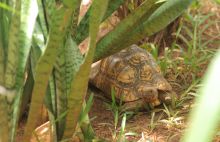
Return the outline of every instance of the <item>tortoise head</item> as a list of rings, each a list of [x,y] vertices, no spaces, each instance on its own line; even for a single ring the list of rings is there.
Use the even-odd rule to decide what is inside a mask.
[[[171,86],[164,77],[160,74],[159,74],[156,76],[155,77],[153,81],[155,82],[153,83],[156,88],[157,88],[158,92],[158,99],[162,102],[167,103],[165,104],[169,104],[171,103],[172,97],[174,93],[172,90],[172,87]]]
[[[173,91],[171,86],[168,82],[163,76],[159,67],[156,63],[156,62],[152,56],[152,55],[147,52],[147,54],[146,52],[148,58],[145,62],[144,64],[140,65],[140,83],[142,87],[139,87],[142,89],[139,89],[142,95],[141,96],[147,100],[149,100],[146,102],[153,102],[158,100],[158,99],[162,102],[166,103],[170,103],[172,98]]]
[[[148,64],[151,68],[152,75],[151,80],[153,87],[155,87],[156,90],[157,88],[158,94],[158,98],[160,101],[168,104],[171,103],[172,97],[175,96],[175,92],[171,90],[173,89],[172,88],[171,86],[168,82],[164,77],[162,74],[162,73],[159,67],[156,63],[156,62],[152,56],[152,55],[147,52],[149,58],[148,63]]]

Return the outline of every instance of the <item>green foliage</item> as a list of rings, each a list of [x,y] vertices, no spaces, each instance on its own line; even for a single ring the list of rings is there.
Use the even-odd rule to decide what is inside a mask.
[[[160,1],[151,6],[145,14],[145,15],[140,17],[139,22],[141,23],[137,24],[136,22],[130,23],[128,28],[124,27],[123,28],[128,30],[129,31],[124,30],[122,33],[120,32],[114,31],[114,30],[108,33],[107,36],[103,37],[97,44],[96,54],[94,60],[96,61],[107,56],[107,55],[112,54],[138,41],[146,36],[150,36],[164,28],[172,21],[176,18],[191,4],[192,0],[169,0],[164,3]],[[115,40],[113,40],[109,45],[109,42],[107,42],[113,38],[121,38],[120,43]],[[117,34],[113,36],[112,35],[114,32]],[[132,28],[132,31],[130,31],[132,26],[136,28]],[[131,17],[131,21],[133,21],[132,18],[132,14]],[[126,21],[127,18],[122,21]],[[129,15],[128,18],[130,18]]]
[[[79,44],[88,36],[89,30],[89,16],[91,12],[91,7],[90,7],[85,15],[80,22],[76,29],[76,33],[77,34],[73,35],[73,39],[75,40],[77,44]],[[102,21],[106,20],[113,12],[119,8],[121,4],[123,4],[125,0],[112,0],[108,5],[108,7],[106,11],[104,17],[103,15]]]
[[[212,56],[214,52],[215,51],[210,49],[208,50],[206,46],[214,41],[214,39],[205,40],[203,36],[203,33],[211,26],[216,22],[212,21],[207,22],[207,19],[210,19],[210,15],[211,16],[214,14],[204,15],[198,14],[195,16],[194,17],[191,13],[187,13],[186,16],[187,22],[192,24],[190,25],[193,27],[188,27],[184,25],[180,26],[180,33],[177,33],[177,37],[181,39],[187,47],[187,52],[184,52],[183,56],[184,60],[184,62],[186,65],[190,65],[192,68],[193,72],[198,72],[200,66],[209,60]],[[201,58],[196,58],[199,56],[201,56]],[[188,29],[190,28],[194,29],[192,30]],[[181,34],[181,31],[183,31],[183,34]]]
[[[84,61],[80,67],[79,70],[76,74],[71,85],[72,85],[72,89],[69,96],[68,100],[70,100],[68,104],[68,112],[66,120],[66,127],[64,133],[64,138],[71,138],[72,135],[74,131],[78,120],[74,118],[78,118],[81,110],[84,97],[86,93],[89,78],[90,68],[92,63],[95,50],[97,33],[98,33],[99,26],[106,10],[108,4],[108,0],[102,1],[104,0],[95,0],[93,3],[91,10],[90,20],[89,27],[89,39],[90,37],[89,46],[89,50],[86,56]],[[74,107],[77,106],[79,107]]]
[[[216,3],[220,5],[220,0],[214,0]]]
[[[208,46],[211,44],[216,42],[214,38],[208,39],[203,35],[209,27],[213,25],[214,21],[209,17],[214,14],[202,15],[201,13],[193,14],[191,10],[185,14],[184,23],[188,24],[181,24],[178,31],[176,33],[177,39],[179,39],[183,42],[178,42],[174,43],[172,47],[166,48],[164,53],[164,57],[158,57],[156,45],[144,45],[144,48],[151,51],[155,58],[157,58],[160,65],[164,74],[169,77],[169,73],[172,72],[175,80],[180,80],[181,84],[173,84],[180,88],[183,88],[184,91],[180,94],[179,99],[175,103],[175,110],[169,107],[165,106],[163,110],[166,114],[168,118],[160,121],[169,125],[175,125],[175,118],[182,114],[178,114],[178,108],[184,107],[184,103],[188,102],[196,97],[196,101],[195,103],[196,107],[192,110],[190,119],[189,120],[189,131],[187,128],[185,137],[181,140],[184,142],[191,142],[198,141],[205,142],[212,141],[213,137],[218,129],[219,119],[219,91],[217,83],[217,78],[219,70],[219,52],[208,70],[204,80],[201,83],[201,77],[198,73],[205,70],[200,67],[206,65],[213,56],[217,49]],[[219,37],[219,34],[215,36],[215,37]],[[203,123],[208,122],[210,123]]]
[[[20,104],[25,105],[31,97],[30,108],[23,141],[30,141],[39,116],[39,110],[43,104],[47,107],[49,115],[52,134],[51,139],[56,141],[69,140],[72,136],[76,129],[76,124],[81,124],[81,129],[84,133],[88,130],[91,134],[89,138],[95,138],[87,116],[80,116],[82,109],[84,113],[88,113],[88,107],[83,108],[83,104],[87,88],[91,64],[96,60],[100,59],[116,52],[138,41],[145,36],[149,36],[165,27],[183,12],[191,2],[193,0],[177,0],[159,1],[151,0],[145,2],[135,10],[117,25],[114,30],[109,33],[97,42],[97,36],[100,24],[125,2],[122,0],[113,0],[110,2],[107,0],[94,0],[91,6],[78,25],[81,0],[66,0],[62,1],[48,0],[44,1],[38,0],[5,0],[0,2],[0,105],[0,112],[1,116],[0,123],[0,141],[11,142],[15,141],[15,134],[18,122]],[[89,47],[85,57],[80,53],[78,46],[88,35],[89,41]],[[123,119],[121,127],[120,137],[123,137],[127,115],[123,115]]]
[[[187,133],[186,134],[183,139],[182,142],[196,142],[194,141],[207,142],[212,141],[212,139],[215,133],[215,129],[216,129],[219,123],[220,105],[220,95],[219,97],[220,91],[219,86],[218,81],[219,83],[218,77],[220,70],[220,52],[218,52],[212,62],[203,81],[204,87],[201,88],[199,93],[200,95],[197,100],[196,103],[198,104],[196,108],[193,109],[191,113],[189,130],[185,132]],[[204,123],[204,122],[208,122],[209,123]]]

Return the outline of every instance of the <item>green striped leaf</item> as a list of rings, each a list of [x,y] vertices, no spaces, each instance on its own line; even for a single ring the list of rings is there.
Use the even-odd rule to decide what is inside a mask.
[[[3,85],[4,79],[4,75],[6,63],[6,54],[8,39],[8,32],[9,20],[8,20],[9,18],[5,9],[4,8],[0,8],[0,20],[1,18],[0,23],[0,85]],[[2,3],[0,3],[4,5],[6,4]],[[8,5],[7,7],[9,7]]]
[[[1,102],[0,109],[2,116],[0,120],[0,132],[1,130],[0,136],[0,140],[2,141],[6,141],[6,142],[11,140],[13,135],[11,129],[13,118],[12,112],[13,114],[12,104],[11,100],[14,100],[14,95],[14,91],[9,93],[13,93],[13,94],[7,94],[7,92],[6,88],[14,89],[15,83],[15,73],[17,65],[18,57],[16,52],[9,53],[9,51],[13,51],[17,48],[18,44],[17,34],[18,35],[19,35],[20,25],[20,16],[17,14],[13,13],[13,20],[10,21],[12,25],[10,29],[3,29],[5,30],[9,30],[8,40],[7,38],[7,33],[3,31],[4,36],[6,36],[6,37],[3,41],[3,49],[7,55],[5,55],[5,64],[6,62],[8,63],[4,65],[5,67],[5,73],[3,77],[4,81],[4,82],[1,87],[5,87],[5,93],[1,92],[0,100]],[[20,12],[21,8],[21,4],[19,0],[17,0],[15,6],[16,4],[15,10],[16,8],[16,11]],[[7,95],[11,95],[10,102],[8,102],[9,96]],[[5,11],[4,12],[2,16],[5,16],[7,15]],[[2,26],[3,26],[7,23],[2,23]],[[4,21],[4,17],[3,17],[3,21],[2,22]],[[7,67],[10,66],[10,69]],[[14,27],[12,26],[16,26],[16,28]],[[13,72],[14,74],[10,73]],[[2,28],[6,28],[4,27],[2,27]],[[6,78],[9,77],[9,79]],[[9,47],[6,46],[8,45]]]
[[[47,89],[48,83],[57,55],[59,48],[63,47],[64,40],[66,35],[69,31],[69,27],[71,22],[71,17],[73,13],[74,9],[73,5],[70,5],[70,7],[66,5],[59,4],[59,7],[52,12],[51,22],[51,26],[49,36],[44,53],[40,58],[38,62],[35,70],[36,74],[35,83],[32,95],[32,99],[29,114],[27,125],[25,129],[24,140],[25,141],[29,141],[32,135],[32,133],[35,127],[39,114],[37,113],[43,103],[43,99]]]
[[[15,86],[12,86],[17,90],[16,95],[14,99],[13,105],[11,109],[13,109],[13,117],[12,114],[8,114],[10,115],[8,116],[13,118],[13,121],[11,127],[11,141],[15,141],[14,140],[16,134],[16,130],[19,117],[19,109],[21,97],[23,91],[24,79],[24,75],[29,54],[30,48],[31,48],[32,36],[34,30],[34,26],[36,21],[36,18],[38,13],[37,4],[36,0],[25,0],[21,1],[21,21],[20,26],[19,37],[20,38],[16,37],[18,41],[18,45],[15,50],[17,51],[17,55],[13,56],[15,57],[17,56],[18,63],[16,64],[17,68],[14,68],[14,69],[16,73],[15,82]]]
[[[154,11],[151,11],[153,15],[150,15],[148,19],[145,20],[145,22],[141,21],[131,32],[125,32],[122,36],[121,44],[111,43],[114,47],[103,44],[101,39],[100,41],[97,45],[96,55],[94,61],[96,61],[107,56],[115,53],[129,46],[130,45],[135,43],[147,36],[150,36],[164,28],[187,9],[187,7],[191,4],[193,0],[167,0],[167,1]],[[108,39],[112,38],[109,35]],[[106,38],[108,37],[103,37]]]
[[[4,128],[9,127],[7,139],[10,141],[14,141],[16,132],[18,118],[19,108],[21,97],[23,89],[24,79],[24,74],[29,53],[31,45],[31,40],[37,14],[37,4],[35,0],[31,1],[21,1],[19,0],[14,3],[15,5],[15,9],[16,13],[10,14],[7,16],[11,16],[10,27],[9,32],[8,43],[6,43],[9,47],[4,47],[7,51],[6,67],[4,85],[6,89],[7,87],[6,93],[6,97],[4,100],[7,104],[7,108],[2,110],[7,111],[8,115],[3,116],[1,120],[8,119],[8,123],[7,121],[2,128],[2,132],[4,133]]]
[[[88,35],[89,31],[89,16],[91,12],[91,7],[90,7],[83,18],[82,19],[79,24],[79,25],[76,30],[76,35],[73,35],[73,39],[75,40],[77,44],[81,43]],[[111,1],[108,5],[108,7],[105,14],[102,19],[102,21],[103,21],[109,17],[114,11],[115,13],[115,10],[119,8],[121,4],[122,5],[125,1],[126,0],[111,0]]]
[[[90,20],[89,31],[89,39],[90,37],[89,46],[89,50],[87,54],[86,55],[85,60],[82,65],[81,65],[79,70],[76,74],[73,80],[72,85],[71,91],[68,100],[68,111],[66,119],[66,125],[63,138],[64,140],[69,139],[71,138],[75,130],[81,110],[82,110],[82,106],[86,92],[87,88],[90,70],[90,69],[93,59],[96,43],[96,39],[100,24],[108,5],[108,0],[94,0],[92,5],[91,12],[89,19]]]
[[[42,2],[42,3],[44,15],[45,21],[47,23],[45,23],[47,27],[48,30],[51,25],[52,13],[53,15],[53,13],[56,8],[56,0],[45,0],[40,2]]]
[[[1,2],[0,3],[0,8],[7,10],[14,13],[15,12],[17,11],[6,4]]]
[[[18,61],[18,56],[17,51],[19,44],[18,36],[20,31],[21,24],[21,20],[20,14],[14,14],[11,21],[11,25],[9,33],[9,40],[7,54],[7,58],[6,63],[7,61],[5,76],[5,86],[8,88],[13,88],[15,87],[16,69],[17,71]],[[16,1],[16,8],[15,6],[16,11],[20,12],[21,10],[21,0],[17,0],[19,1]]]
[[[56,121],[57,135],[57,139],[60,140],[62,138],[65,126],[65,115],[67,111],[68,95],[70,91],[72,79],[81,64],[83,60],[83,57],[80,52],[77,46],[70,36],[68,36],[64,48],[61,48],[57,57],[54,70],[54,80],[56,88],[56,103],[54,107],[55,109],[54,114]],[[71,21],[71,34],[73,34],[77,26],[78,22],[79,11],[81,2],[81,0],[78,0],[74,2],[75,8]],[[67,2],[66,4],[71,5],[73,5]]]
[[[97,60],[97,56],[99,57],[98,59],[101,58],[105,57],[109,55],[109,52],[113,52],[115,50],[119,51],[120,50],[115,47],[117,47],[124,43],[121,41],[128,40],[125,38],[127,38],[126,36],[130,34],[134,28],[134,27],[138,26],[138,24],[142,23],[143,19],[144,19],[149,16],[149,12],[151,15],[152,10],[150,9],[156,9],[159,5],[160,7],[161,3],[155,3],[158,1],[152,0],[147,0],[140,6],[131,14],[123,20],[110,32],[98,42],[95,57],[96,61]]]
[[[0,120],[0,139],[2,142],[6,141],[4,142],[8,142],[9,138],[9,134],[8,117],[7,118],[8,114],[7,111],[8,109],[7,104],[8,106],[7,102],[7,98],[6,100],[5,95],[4,97],[2,93],[2,89],[1,87],[0,106],[0,115],[2,116]]]
[[[56,98],[57,96],[56,103],[57,101],[56,108],[57,108],[56,112],[57,114],[56,119],[58,119],[57,126],[58,124],[57,128],[58,132],[57,131],[58,136],[58,140],[60,140],[62,137],[65,126],[65,117],[63,117],[63,114],[67,112],[68,96],[69,92],[70,94],[71,84],[72,80],[79,68],[83,61],[83,57],[78,48],[76,44],[72,39],[69,35],[69,37],[66,43],[65,48],[61,49],[63,50],[59,52],[58,57],[56,60],[55,69],[54,71],[56,88]]]

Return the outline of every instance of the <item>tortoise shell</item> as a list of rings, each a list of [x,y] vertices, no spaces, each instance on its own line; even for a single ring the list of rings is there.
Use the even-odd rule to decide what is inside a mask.
[[[138,47],[137,45],[132,45],[132,46],[119,52],[100,61],[99,61],[93,65],[92,70],[90,76],[90,82],[100,89],[111,98],[111,90],[113,89],[115,92],[115,98],[120,99],[125,102],[129,102],[136,101],[141,99],[147,103],[154,103],[154,105],[159,105],[162,99],[164,102],[164,97],[168,97],[165,95],[161,97],[160,92],[167,92],[172,90],[171,85],[166,81],[162,75],[159,67],[154,59],[150,53],[143,49]]]

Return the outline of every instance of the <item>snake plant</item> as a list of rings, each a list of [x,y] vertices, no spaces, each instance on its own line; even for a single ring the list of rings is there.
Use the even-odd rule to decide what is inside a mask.
[[[52,131],[51,140],[56,141],[68,141],[72,136],[76,129],[77,124],[90,124],[88,123],[81,123],[87,116],[80,120],[87,88],[91,64],[96,61],[112,54],[132,44],[137,42],[146,36],[149,36],[164,28],[184,11],[190,4],[194,0],[146,0],[135,10],[121,21],[113,30],[97,41],[97,35],[99,30],[99,26],[119,8],[126,0],[93,0],[91,6],[83,18],[79,22],[79,15],[81,0],[9,0],[0,0],[0,99],[0,141],[7,142],[14,142],[19,116],[20,108],[24,111],[25,104],[31,100],[23,141],[30,141],[39,116],[39,111],[42,105],[46,106],[49,116]],[[81,42],[87,38],[89,39],[88,50],[86,54],[82,55],[78,47]],[[91,129],[91,125],[87,128]]]

